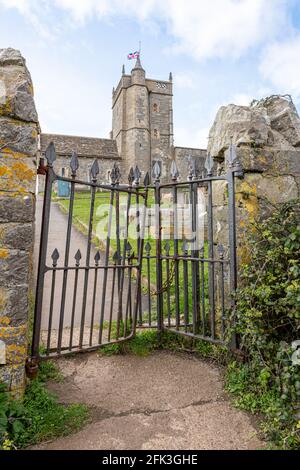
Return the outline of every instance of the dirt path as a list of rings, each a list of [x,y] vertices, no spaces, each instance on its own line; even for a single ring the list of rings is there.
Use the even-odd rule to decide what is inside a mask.
[[[252,420],[247,414],[235,409],[224,393],[221,374],[218,368],[191,355],[159,351],[145,357],[138,357],[133,355],[101,356],[95,353],[77,357],[60,359],[58,364],[66,378],[62,384],[50,384],[51,389],[58,393],[61,402],[66,403],[78,402],[85,403],[92,407],[92,422],[78,433],[35,447],[35,449],[88,449],[92,450],[119,449],[156,449],[161,450],[174,449],[178,450],[197,449],[248,449],[252,450],[264,447],[264,443],[259,439]]]

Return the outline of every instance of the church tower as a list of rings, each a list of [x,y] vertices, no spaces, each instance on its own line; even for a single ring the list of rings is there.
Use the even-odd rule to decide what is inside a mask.
[[[155,80],[147,78],[139,57],[130,75],[125,74],[125,69],[123,65],[121,80],[116,89],[113,89],[112,104],[112,139],[116,140],[119,154],[122,158],[126,170],[137,165],[144,175],[147,171],[152,172],[152,167],[157,160],[161,166],[162,176],[166,175],[172,155],[173,147],[173,131],[172,78],[171,73],[168,81]]]

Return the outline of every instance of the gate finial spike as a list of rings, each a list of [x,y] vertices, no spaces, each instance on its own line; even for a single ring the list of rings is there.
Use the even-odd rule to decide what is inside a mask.
[[[209,152],[205,161],[205,167],[207,171],[207,176],[212,176],[212,173],[214,165],[214,160]]]
[[[161,169],[158,161],[156,161],[153,167],[153,175],[155,182],[159,182],[160,180],[161,173]]]
[[[58,251],[57,248],[55,248],[51,256],[51,257],[53,261],[53,266],[55,267],[57,264],[57,260],[58,262],[59,256],[60,256]]]
[[[79,163],[77,153],[73,151],[72,154],[70,164],[71,172],[72,170],[71,176],[74,177],[76,176],[77,169],[79,168]]]
[[[115,179],[115,183],[118,184],[120,180],[120,170],[117,164],[115,162],[114,165],[114,169]]]
[[[144,182],[144,187],[145,187],[149,186],[150,182],[150,178],[148,170],[145,175]]]
[[[128,181],[130,186],[131,186],[134,180],[134,172],[132,167],[131,166],[128,176]]]
[[[175,160],[172,160],[171,167],[171,177],[173,181],[176,181],[179,175],[178,169],[176,164]]]
[[[99,249],[96,253],[94,258],[96,266],[98,266],[100,259],[100,254]]]
[[[134,170],[134,183],[137,187],[138,186],[140,182],[141,172],[137,165],[136,166]]]
[[[110,174],[111,183],[114,185],[119,183],[120,175],[120,171],[116,163],[114,163],[113,167]]]
[[[56,155],[55,146],[53,142],[50,142],[50,143],[47,148],[45,152],[45,156],[47,160],[49,168],[53,166],[53,163],[56,159]]]
[[[82,257],[80,249],[78,249],[75,255],[76,265],[77,266],[79,266],[81,258]]]
[[[151,245],[148,240],[147,243],[145,245],[145,250],[147,254],[148,255],[149,255],[151,250]]]
[[[90,172],[91,170],[91,173],[92,181],[95,182],[97,181],[97,177],[99,173],[99,166],[98,161],[96,158],[93,163]]]

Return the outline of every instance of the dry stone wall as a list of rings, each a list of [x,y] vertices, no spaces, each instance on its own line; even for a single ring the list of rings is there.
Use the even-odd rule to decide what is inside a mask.
[[[10,49],[0,49],[0,351],[0,382],[6,383],[15,395],[21,395],[24,389],[25,379],[25,362],[27,354],[29,307],[32,286],[31,281],[34,231],[36,174],[37,140],[39,124],[34,102],[32,81],[24,60],[19,51]]]
[[[240,262],[248,261],[248,255],[246,239],[251,233],[253,220],[262,217],[272,208],[272,204],[287,202],[300,196],[300,120],[295,107],[290,97],[273,96],[248,107],[232,105],[220,108],[210,132],[210,140],[209,151],[222,168],[226,167],[226,154],[231,140],[237,147],[237,155],[242,165],[244,172],[244,178],[236,181],[237,228],[238,252]],[[228,232],[226,212],[228,200],[226,186],[222,181],[214,184],[214,209],[217,215],[217,220],[215,228],[216,236],[216,241],[227,242],[228,238]]]

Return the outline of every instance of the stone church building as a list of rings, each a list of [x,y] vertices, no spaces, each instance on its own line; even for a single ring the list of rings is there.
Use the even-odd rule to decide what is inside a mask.
[[[130,167],[138,166],[143,175],[148,171],[152,172],[152,168],[155,162],[160,162],[162,179],[169,179],[170,163],[175,158],[181,179],[187,177],[189,166],[193,163],[199,175],[203,172],[206,155],[206,150],[186,147],[174,147],[173,122],[173,87],[172,74],[170,73],[169,80],[165,81],[147,78],[139,57],[138,57],[130,75],[126,74],[123,66],[121,79],[112,93],[112,129],[109,138],[95,138],[42,133],[40,137],[40,147],[42,155],[51,141],[55,144],[57,155],[55,168],[58,173],[67,176],[69,171],[69,162],[72,151],[76,151],[79,157],[80,163],[78,178],[89,179],[90,168],[94,159],[98,158],[100,169],[99,181],[104,183],[109,182],[109,177],[112,166],[116,162],[121,169],[122,179],[125,183]]]

